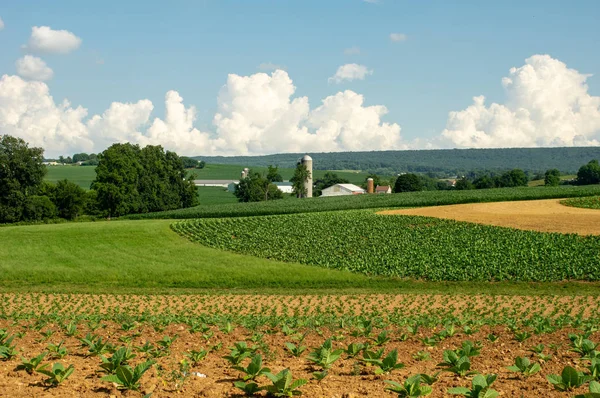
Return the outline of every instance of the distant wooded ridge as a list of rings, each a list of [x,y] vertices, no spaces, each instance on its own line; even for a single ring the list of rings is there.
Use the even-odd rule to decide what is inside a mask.
[[[573,174],[583,165],[593,159],[600,159],[600,147],[557,147],[553,148],[521,148],[414,150],[357,152],[310,153],[315,170],[360,170],[382,174],[392,174],[405,172],[458,174],[479,170],[498,171],[519,168],[531,173],[536,173],[555,168],[566,174]],[[259,156],[199,156],[194,158],[213,164],[236,164],[248,166],[262,166],[275,165],[285,168],[294,167],[297,161],[304,153],[288,153]]]

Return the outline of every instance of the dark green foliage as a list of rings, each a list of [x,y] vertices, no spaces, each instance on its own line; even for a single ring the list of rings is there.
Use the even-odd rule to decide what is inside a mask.
[[[185,180],[186,174],[181,158],[176,153],[164,150],[159,146],[148,146],[142,149],[138,145],[126,144],[113,144],[99,156],[100,161],[96,169],[96,178],[92,184],[92,189],[97,191],[97,207],[104,215],[111,216],[167,210],[193,206],[197,204],[197,189],[194,185],[192,180]]]
[[[577,184],[581,185],[585,185],[596,184],[600,183],[600,165],[597,160],[592,160],[585,165],[581,167],[577,173]]]
[[[283,199],[283,193],[270,181],[259,173],[250,171],[248,176],[240,180],[235,190],[234,194],[240,202],[256,202],[280,199]]]
[[[557,169],[550,169],[545,172],[544,178],[544,182],[545,186],[558,186],[560,182],[560,171]]]
[[[568,391],[578,387],[591,380],[591,377],[585,375],[581,372],[579,372],[574,368],[570,366],[566,366],[562,371],[560,375],[553,374],[547,375],[547,379],[557,390],[562,391]]]
[[[283,182],[283,177],[282,177],[280,173],[279,175],[278,168],[279,167],[270,165],[269,164],[267,173],[266,178],[269,182]]]
[[[568,206],[585,208],[596,209],[600,209],[600,197],[596,196],[591,197],[573,198],[561,201],[560,203]]]
[[[474,185],[465,177],[463,177],[457,180],[456,179],[455,189],[458,190],[467,190],[474,189]]]
[[[204,168],[205,164],[205,162],[204,161],[200,161],[189,157],[182,156],[181,159],[185,168],[188,169],[194,168],[195,169],[200,169]]]
[[[338,177],[336,173],[331,172],[327,172],[322,178],[319,178],[314,181],[314,196],[320,196],[323,189],[330,187],[336,184],[349,183],[349,180],[342,178]]]
[[[44,204],[38,199],[31,200],[31,196],[36,195],[46,173],[46,168],[43,164],[43,148],[29,148],[27,143],[21,139],[6,135],[0,135],[0,223],[8,223],[29,220],[34,216],[33,220],[44,217],[47,212]],[[42,205],[42,209],[37,208]]]
[[[474,170],[505,171],[509,166],[531,172],[542,172],[550,168],[559,167],[563,173],[575,173],[582,164],[590,159],[600,158],[600,146],[588,147],[532,148],[461,149],[353,152],[311,153],[316,170],[361,170],[382,175],[390,175],[404,172],[413,173],[435,172],[447,175],[461,175]],[[265,167],[269,164],[276,164],[283,168],[295,167],[297,159],[305,153],[288,153],[263,156],[211,157],[202,157],[210,164],[227,164],[261,166]]]
[[[284,261],[301,263],[374,275],[396,276],[439,281],[447,280],[458,281],[533,281],[600,280],[600,258],[598,252],[600,237],[528,231],[416,216],[381,216],[369,211],[328,212],[327,213],[223,219],[204,219],[184,221],[173,225],[174,230],[206,246]],[[323,235],[323,226],[327,226],[328,233]]]
[[[65,179],[58,181],[51,197],[57,209],[58,216],[70,220],[74,219],[83,213],[83,210],[86,203],[86,191],[76,184]]]
[[[86,153],[77,153],[73,155],[72,160],[75,163],[88,161],[90,159],[90,155],[89,155]]]
[[[39,196],[35,195],[27,197],[24,201],[22,211],[22,219],[29,221],[42,221],[56,217],[57,210],[55,205],[48,196]]]
[[[421,191],[423,188],[423,183],[421,179],[415,174],[410,173],[408,174],[404,174],[397,177],[394,187],[394,193],[410,192]]]
[[[305,164],[299,163],[296,168],[292,177],[290,181],[292,184],[292,191],[294,195],[300,198],[302,197],[306,197],[307,193],[307,188],[305,185],[307,178],[311,175]]]
[[[507,171],[499,175],[493,174],[485,174],[480,176],[473,181],[473,184],[476,189],[501,188],[509,188],[514,187],[527,186],[529,179],[522,169],[514,169],[513,170]]]

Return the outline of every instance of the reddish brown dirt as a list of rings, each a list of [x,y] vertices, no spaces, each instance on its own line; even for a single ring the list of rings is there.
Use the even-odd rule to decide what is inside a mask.
[[[420,208],[382,211],[378,214],[391,215],[414,215],[440,218],[528,230],[547,232],[572,233],[584,235],[600,235],[600,211],[593,209],[588,209],[565,206],[559,203],[561,199],[552,199],[548,200],[517,201],[509,202],[483,203],[439,206]]]
[[[406,341],[393,341],[385,345],[385,353],[398,348],[399,360],[407,366],[388,375],[375,376],[372,368],[356,368],[354,359],[342,359],[336,362],[325,379],[320,383],[313,379],[311,374],[314,369],[305,356],[331,335],[325,329],[322,337],[315,333],[309,334],[304,342],[309,348],[300,359],[291,357],[284,349],[284,343],[295,341],[279,332],[272,334],[265,333],[263,339],[270,351],[263,350],[264,364],[276,372],[289,367],[295,378],[305,378],[310,381],[300,389],[305,397],[394,397],[385,390],[385,380],[403,381],[406,377],[419,373],[435,373],[444,349],[456,349],[465,340],[480,341],[484,344],[480,355],[472,358],[472,368],[483,373],[498,373],[498,379],[493,386],[504,397],[569,397],[586,391],[584,387],[569,393],[556,392],[545,378],[547,374],[558,373],[567,365],[583,368],[577,354],[569,351],[568,329],[545,335],[533,336],[523,343],[518,343],[504,327],[489,328],[485,327],[469,337],[461,332],[444,340],[435,347],[425,347],[419,339],[433,334],[434,330],[423,330]],[[213,328],[214,336],[207,342],[199,333],[191,334],[185,325],[171,325],[159,333],[146,325],[138,325],[134,331],[125,332],[115,323],[107,322],[95,332],[120,346],[119,337],[141,332],[131,343],[134,347],[142,345],[145,341],[155,342],[165,336],[179,336],[171,348],[169,356],[157,359],[157,363],[163,367],[162,375],[153,367],[142,378],[142,393],[153,392],[153,397],[183,396],[188,397],[226,397],[239,396],[232,383],[241,376],[221,357],[230,351],[226,348],[238,341],[247,340],[253,333],[237,327],[230,335]],[[43,330],[58,330],[48,341],[43,341],[40,332],[28,330],[24,336],[15,341],[24,356],[31,357],[45,350],[48,343],[64,340],[69,353],[64,359],[51,361],[75,366],[75,373],[57,388],[44,387],[44,376],[14,370],[21,360],[16,359],[0,362],[0,397],[72,397],[141,396],[140,392],[121,393],[113,384],[100,380],[99,365],[102,361],[97,357],[86,357],[76,337],[65,336],[57,325],[48,325]],[[552,359],[544,364],[541,372],[527,379],[519,377],[506,369],[516,356],[526,356],[535,359],[527,349],[540,343],[562,345],[556,354],[546,347],[546,353],[552,353]],[[166,378],[189,350],[209,347],[220,342],[223,348],[212,352],[191,371],[204,373],[206,378],[190,377],[178,392]],[[438,382],[434,384],[432,397],[448,397],[447,388],[470,385],[470,378],[455,376],[449,373],[442,373]],[[348,332],[340,335],[341,340],[334,343],[336,347],[345,348],[350,342],[364,342],[366,338],[351,337]],[[0,328],[7,328],[13,332],[21,331],[27,323],[0,321]],[[411,356],[422,349],[429,352],[432,360],[418,361]],[[491,332],[501,337],[492,344],[485,337]],[[389,335],[396,338],[405,331],[392,329]],[[79,324],[80,337],[89,331],[84,325]],[[134,364],[144,360],[144,354],[138,352],[138,357],[133,360]],[[268,385],[268,380],[263,377],[258,380],[260,385]],[[598,341],[600,336],[597,332],[591,339]]]

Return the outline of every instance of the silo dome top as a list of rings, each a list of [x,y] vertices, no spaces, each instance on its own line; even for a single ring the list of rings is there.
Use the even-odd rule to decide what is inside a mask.
[[[312,161],[312,158],[307,154],[303,156],[301,160],[304,161]]]

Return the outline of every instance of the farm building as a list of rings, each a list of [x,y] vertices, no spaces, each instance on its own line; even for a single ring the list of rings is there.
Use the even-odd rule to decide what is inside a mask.
[[[226,188],[232,183],[238,181],[232,180],[194,180],[194,184],[197,186],[206,187],[222,187]]]
[[[277,186],[277,188],[285,194],[291,194],[292,192],[292,183],[290,182],[274,182],[273,184]],[[236,187],[239,183],[239,181],[234,181],[227,185],[227,187],[229,192],[235,192]]]
[[[391,194],[392,192],[391,186],[377,186],[375,192],[375,193],[380,194]]]
[[[336,184],[332,186],[322,190],[322,195],[320,195],[324,197],[331,196],[336,196],[351,195],[364,194],[367,192],[362,188],[353,184]]]

